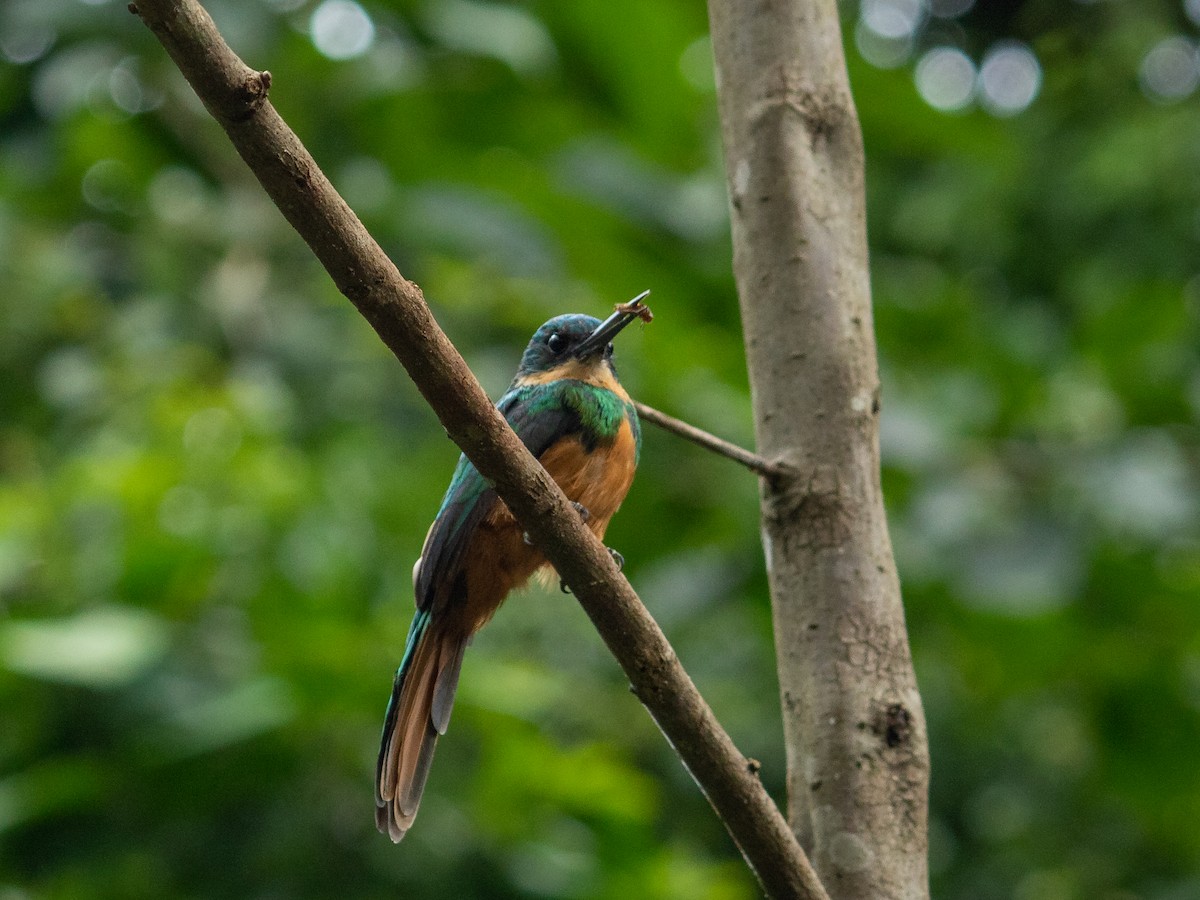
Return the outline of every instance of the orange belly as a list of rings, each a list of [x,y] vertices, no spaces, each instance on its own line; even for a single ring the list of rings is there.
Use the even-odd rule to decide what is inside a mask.
[[[588,527],[602,540],[608,524],[624,499],[633,481],[636,462],[636,446],[628,420],[623,422],[615,440],[609,445],[597,447],[589,453],[577,437],[560,440],[541,455],[540,461],[569,499],[589,510]],[[523,530],[502,501],[497,501],[491,512],[480,524],[472,540],[466,568],[467,606],[465,618],[471,633],[482,627],[491,617],[510,591],[522,587],[537,570],[547,564],[541,551],[525,542]]]
[[[636,445],[628,420],[622,422],[615,440],[607,446],[598,446],[589,453],[577,438],[567,438],[551,446],[539,459],[545,468],[563,490],[567,497],[585,507],[589,513],[588,525],[598,537],[603,538],[607,525],[623,501],[633,481],[636,462]]]

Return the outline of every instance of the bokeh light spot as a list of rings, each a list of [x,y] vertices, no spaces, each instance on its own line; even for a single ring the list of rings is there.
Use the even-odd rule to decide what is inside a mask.
[[[395,189],[392,179],[385,165],[376,158],[368,156],[357,156],[348,160],[340,167],[335,182],[339,190],[354,209],[360,212],[381,212],[388,209],[393,200]]]
[[[550,34],[539,19],[518,7],[472,0],[443,0],[430,9],[428,27],[444,45],[460,51],[495,58],[505,63],[518,73],[532,75],[549,70],[556,64],[558,54]]]
[[[57,36],[54,29],[44,23],[31,23],[21,26],[16,26],[6,22],[0,32],[0,54],[9,62],[16,65],[27,64],[35,61],[43,57],[53,44]]]
[[[915,75],[916,86],[921,96],[929,105],[944,112],[963,110],[971,104],[975,92],[976,72],[974,64],[969,57],[959,49],[951,47],[937,47],[926,52],[917,64]]]
[[[197,223],[205,212],[208,204],[204,180],[192,169],[171,165],[159,170],[149,184],[148,197],[153,212],[161,219],[173,225],[180,226]]]
[[[710,92],[716,89],[716,82],[711,42],[707,35],[692,41],[683,51],[679,60],[679,69],[686,82],[698,91]]]
[[[1040,91],[1042,76],[1041,66],[1033,52],[1023,44],[1015,42],[1003,42],[990,49],[981,65],[979,75],[979,89],[983,105],[996,116],[1011,116],[1019,113],[1029,106]]]
[[[94,91],[101,86],[105,87],[115,61],[109,49],[93,43],[66,47],[52,54],[33,70],[32,99],[40,115],[47,120],[61,119],[87,104]]]
[[[103,373],[90,352],[81,348],[64,347],[45,357],[38,373],[38,385],[41,395],[47,402],[62,408],[84,407],[101,395],[104,384]]]
[[[895,38],[886,37],[871,29],[861,18],[855,28],[855,44],[862,58],[875,67],[883,69],[895,68],[906,63],[912,53],[913,43],[911,36]]]
[[[1184,6],[1187,17],[1198,26],[1200,26],[1200,0],[1185,0]]]
[[[93,164],[84,175],[81,182],[81,192],[87,203],[101,212],[114,212],[123,209],[128,191],[128,171],[121,162],[111,159],[104,159]]]
[[[363,55],[371,46],[375,37],[375,29],[372,21],[362,6],[352,0],[325,0],[314,11],[310,20],[310,34],[316,49],[327,57],[336,60],[347,60]]]
[[[1162,102],[1173,102],[1183,99],[1192,93],[1200,82],[1200,62],[1195,44],[1184,36],[1173,36],[1160,41],[1145,55],[1140,68],[1140,80],[1143,91],[1151,99]]]
[[[878,36],[888,39],[910,39],[924,17],[924,7],[920,0],[865,0],[861,9],[861,22],[865,27]]]
[[[123,111],[130,114],[135,114],[142,111],[145,100],[141,84],[138,78],[129,65],[122,64],[113,68],[108,80],[109,93],[114,104]]]

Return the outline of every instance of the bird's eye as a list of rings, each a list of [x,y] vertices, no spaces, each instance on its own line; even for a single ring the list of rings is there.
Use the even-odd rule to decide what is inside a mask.
[[[561,353],[567,348],[567,339],[558,333],[552,333],[547,340],[547,345],[552,352],[556,354]]]

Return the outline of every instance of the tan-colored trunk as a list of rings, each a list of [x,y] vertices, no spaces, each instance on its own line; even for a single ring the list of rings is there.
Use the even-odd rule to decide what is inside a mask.
[[[734,263],[743,320],[759,453],[791,464],[800,475],[763,482],[762,525],[772,598],[788,760],[789,819],[832,899],[927,898],[926,852],[928,754],[923,712],[915,681],[881,492],[878,443],[879,387],[868,278],[862,140],[845,66],[834,0],[709,0],[732,219]]]

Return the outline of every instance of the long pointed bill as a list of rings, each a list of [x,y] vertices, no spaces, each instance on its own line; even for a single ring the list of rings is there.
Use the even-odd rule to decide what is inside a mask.
[[[602,353],[615,336],[628,325],[639,318],[649,322],[651,315],[649,309],[642,301],[651,293],[647,289],[627,303],[619,304],[616,311],[605,320],[582,342],[576,347],[574,355],[580,359],[585,359]]]

